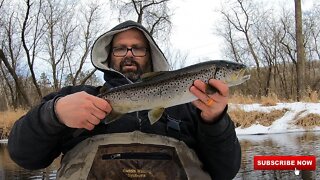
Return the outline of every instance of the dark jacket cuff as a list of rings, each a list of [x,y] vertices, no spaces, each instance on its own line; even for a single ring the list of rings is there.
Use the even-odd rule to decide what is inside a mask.
[[[199,125],[200,131],[203,135],[208,136],[218,136],[225,132],[229,125],[230,121],[229,119],[230,119],[227,113],[228,105],[224,110],[222,114],[220,116],[215,122],[211,123],[207,123],[203,121],[200,121]]]
[[[60,122],[55,112],[55,107],[54,107],[56,102],[60,97],[61,96],[57,96],[50,100],[43,104],[43,105],[41,108],[41,113],[43,125],[49,134],[56,134],[60,132],[66,128],[66,126]]]

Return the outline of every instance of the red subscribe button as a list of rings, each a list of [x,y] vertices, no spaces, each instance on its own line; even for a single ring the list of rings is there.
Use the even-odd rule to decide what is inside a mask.
[[[316,157],[314,156],[254,156],[254,170],[316,170]]]

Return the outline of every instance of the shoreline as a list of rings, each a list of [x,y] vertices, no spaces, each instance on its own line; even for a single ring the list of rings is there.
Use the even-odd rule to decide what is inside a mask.
[[[239,128],[236,128],[236,135],[241,138],[248,136],[264,136],[268,135],[285,134],[302,133],[302,134],[305,133],[313,133],[311,132],[319,133],[320,131],[320,127],[316,127],[316,128],[310,130],[302,129],[296,129],[289,131],[276,132],[260,133],[262,132],[258,133],[238,133],[237,130]],[[8,139],[0,139],[0,144],[6,144],[8,143]]]
[[[0,139],[0,144],[7,144],[8,143],[8,139]]]

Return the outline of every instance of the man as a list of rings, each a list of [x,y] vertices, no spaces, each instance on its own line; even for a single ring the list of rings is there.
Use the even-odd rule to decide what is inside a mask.
[[[197,79],[189,90],[199,99],[194,102],[173,107],[167,108],[162,118],[154,124],[150,124],[146,111],[130,113],[109,124],[100,123],[113,109],[107,101],[96,97],[102,87],[81,86],[63,88],[58,92],[50,94],[43,99],[42,103],[32,109],[15,123],[10,134],[8,145],[10,155],[15,162],[26,169],[38,169],[47,167],[56,158],[62,153],[65,154],[70,151],[69,155],[82,150],[77,147],[87,139],[94,138],[98,135],[106,134],[105,137],[112,137],[116,134],[127,133],[138,131],[143,135],[148,134],[153,134],[161,138],[169,137],[169,141],[174,138],[179,143],[184,142],[187,146],[185,152],[194,151],[203,164],[203,169],[216,179],[232,179],[236,174],[240,166],[241,155],[240,146],[235,133],[234,126],[227,113],[228,87],[220,81],[211,79],[209,83],[220,91],[212,95],[205,94],[205,83]],[[168,64],[162,52],[148,32],[143,26],[132,21],[128,21],[120,24],[98,38],[92,48],[91,57],[93,65],[104,73],[105,84],[102,88],[106,89],[138,81],[143,73],[154,71],[164,71],[168,69]],[[147,174],[129,174],[137,170],[122,170],[128,176],[137,177]],[[77,135],[78,129],[87,129],[82,133]],[[191,174],[185,170],[181,174]],[[184,160],[180,158],[185,166]],[[180,175],[176,177],[185,177]],[[147,159],[151,157],[149,154]]]

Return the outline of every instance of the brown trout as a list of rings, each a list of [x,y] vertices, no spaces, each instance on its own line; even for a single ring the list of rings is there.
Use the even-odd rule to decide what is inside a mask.
[[[189,90],[195,80],[199,79],[208,84],[209,79],[217,79],[222,81],[228,85],[229,87],[238,85],[244,82],[250,78],[246,70],[246,65],[229,61],[218,60],[216,61],[208,61],[189,66],[178,70],[148,73],[144,74],[139,82],[116,87],[97,95],[109,102],[112,108],[112,112],[108,115],[104,121],[107,124],[117,119],[122,115],[127,113],[144,110],[149,110],[148,115],[151,125],[161,118],[165,108],[193,101],[197,99]],[[213,87],[207,85],[207,93],[211,93],[218,92]]]

